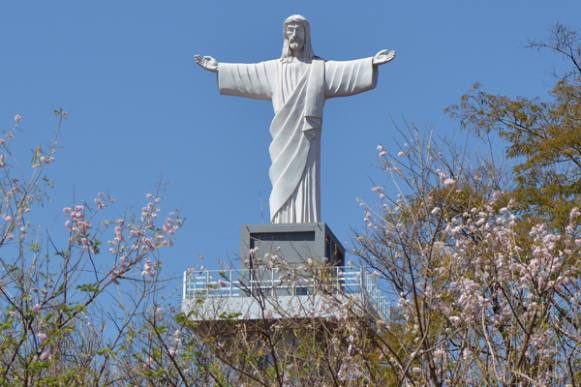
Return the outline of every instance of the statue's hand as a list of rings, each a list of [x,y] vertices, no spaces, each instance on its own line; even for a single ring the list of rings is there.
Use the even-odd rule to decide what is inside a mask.
[[[396,54],[397,53],[393,50],[389,50],[385,49],[378,52],[378,53],[374,55],[372,63],[375,65],[379,65],[387,63],[395,58]]]
[[[206,56],[196,55],[194,57],[195,62],[203,68],[209,71],[216,72],[218,71],[218,64],[217,60],[210,56]]]

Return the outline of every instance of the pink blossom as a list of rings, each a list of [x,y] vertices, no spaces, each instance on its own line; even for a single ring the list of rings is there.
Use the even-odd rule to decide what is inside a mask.
[[[50,353],[49,349],[45,349],[40,355],[39,358],[41,361],[45,361],[45,360],[49,359],[50,355]]]
[[[133,237],[138,237],[143,236],[143,232],[140,230],[134,227],[128,226],[132,228],[130,228],[130,235]]]
[[[39,343],[43,343],[48,337],[46,333],[42,332],[38,332],[36,335],[37,339],[38,339]]]
[[[446,186],[448,186],[452,185],[456,183],[456,180],[455,180],[451,178],[447,178],[443,180],[443,184]]]
[[[435,172],[438,176],[440,180],[443,180],[447,178],[447,177],[446,173],[445,173],[439,169],[436,169]]]
[[[41,309],[41,305],[37,303],[37,304],[34,305],[32,309],[34,313],[38,313]]]
[[[22,120],[22,116],[20,114],[16,114],[14,117],[14,122],[19,125]]]
[[[54,157],[52,156],[47,156],[43,155],[39,157],[39,162],[45,164],[49,164],[53,162],[54,161]]]
[[[153,277],[155,274],[155,269],[150,259],[147,259],[144,264],[143,270],[141,274],[142,276],[146,276]]]
[[[106,207],[104,200],[100,197],[98,197],[94,199],[97,209],[102,209]]]
[[[449,319],[452,323],[452,324],[457,325],[460,323],[460,317],[456,316],[450,316]]]
[[[148,252],[155,250],[155,247],[150,238],[144,238],[143,240],[144,245],[145,245],[144,249],[147,253]]]
[[[115,235],[114,239],[116,242],[120,242],[124,241],[124,238],[122,232],[122,226],[119,225],[115,227],[114,231]]]
[[[378,153],[379,157],[383,157],[387,155],[387,152],[382,145],[378,145],[377,148]]]
[[[385,198],[385,195],[383,191],[383,187],[381,186],[375,186],[371,188],[371,191],[378,194],[379,198],[381,199]]]

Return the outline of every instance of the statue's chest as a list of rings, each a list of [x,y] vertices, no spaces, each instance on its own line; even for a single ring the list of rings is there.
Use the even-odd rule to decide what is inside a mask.
[[[279,71],[279,80],[280,90],[282,94],[283,99],[286,100],[294,91],[297,86],[301,80],[305,75],[309,68],[309,64],[302,62],[295,62],[293,63],[283,63]]]

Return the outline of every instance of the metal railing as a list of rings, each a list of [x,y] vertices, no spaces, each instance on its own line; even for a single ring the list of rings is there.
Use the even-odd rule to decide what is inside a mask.
[[[389,305],[384,293],[377,284],[377,276],[363,267],[346,267],[342,266],[311,270],[306,270],[302,268],[268,268],[224,270],[197,270],[189,269],[184,272],[183,281],[183,299],[245,297],[260,295],[273,297],[284,296],[305,296],[315,294],[330,294],[361,295],[363,301],[371,306],[380,316],[387,317]]]

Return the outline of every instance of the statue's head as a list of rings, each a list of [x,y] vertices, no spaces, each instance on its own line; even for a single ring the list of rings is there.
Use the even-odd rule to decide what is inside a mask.
[[[309,61],[313,59],[314,55],[312,48],[311,42],[310,25],[307,19],[301,15],[291,15],[284,22],[283,29],[284,41],[281,59],[284,61],[287,58],[294,56],[304,60]]]

